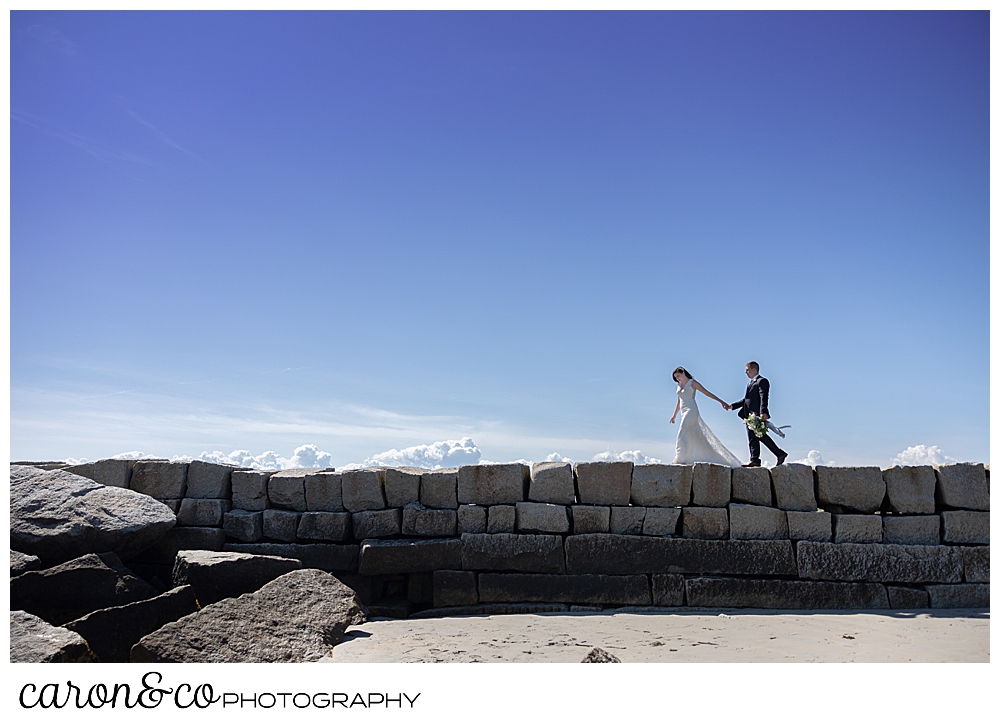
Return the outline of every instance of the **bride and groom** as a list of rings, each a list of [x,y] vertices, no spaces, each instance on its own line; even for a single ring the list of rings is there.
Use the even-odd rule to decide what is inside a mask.
[[[734,467],[761,467],[760,446],[762,442],[777,458],[776,465],[781,465],[787,457],[787,453],[780,449],[768,435],[758,438],[755,432],[747,427],[750,455],[750,462],[742,465],[737,457],[721,443],[701,417],[695,398],[698,391],[718,402],[727,410],[737,410],[739,417],[745,420],[752,412],[766,422],[769,418],[768,404],[769,380],[760,376],[758,363],[752,360],[746,364],[745,373],[750,380],[743,399],[732,404],[727,404],[706,389],[682,367],[677,367],[671,376],[678,385],[677,391],[678,401],[669,423],[674,423],[679,410],[681,415],[677,438],[675,464],[691,464],[697,462],[708,462]]]

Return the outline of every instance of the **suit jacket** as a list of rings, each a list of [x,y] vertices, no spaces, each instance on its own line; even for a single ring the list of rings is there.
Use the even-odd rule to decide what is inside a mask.
[[[748,383],[744,398],[738,402],[733,403],[733,409],[737,411],[740,418],[746,419],[752,411],[759,416],[763,414],[769,414],[768,407],[769,383],[767,379],[762,377],[758,377]]]

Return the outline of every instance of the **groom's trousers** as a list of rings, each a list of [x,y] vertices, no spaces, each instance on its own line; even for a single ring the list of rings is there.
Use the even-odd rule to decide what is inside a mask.
[[[760,438],[747,426],[751,462],[760,462],[760,444],[763,443],[777,458],[785,454],[767,434]]]

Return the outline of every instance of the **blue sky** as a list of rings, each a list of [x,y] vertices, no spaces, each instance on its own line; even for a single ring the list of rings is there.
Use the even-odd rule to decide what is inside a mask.
[[[635,451],[670,462],[675,438],[673,366],[684,365],[710,390],[732,402],[743,395],[743,363],[755,358],[772,384],[772,415],[793,428],[783,446],[797,459],[815,449],[827,462],[885,465],[907,448],[923,445],[955,459],[989,462],[989,22],[987,13],[290,13],[12,12],[11,19],[11,452],[13,459],[98,458],[133,450],[163,456],[274,450],[288,459],[300,445],[315,445],[333,466],[361,462],[387,450],[471,437],[484,460],[500,461]],[[747,457],[745,433],[734,415],[703,399],[704,418],[738,456]]]

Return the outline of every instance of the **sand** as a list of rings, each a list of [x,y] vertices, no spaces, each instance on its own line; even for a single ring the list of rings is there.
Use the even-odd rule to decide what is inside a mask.
[[[728,610],[723,612],[589,613],[559,613],[475,616],[414,620],[377,619],[349,629],[347,638],[322,662],[580,662],[593,647],[599,647],[627,662],[989,662],[989,612],[980,610],[904,611],[794,611]]]

